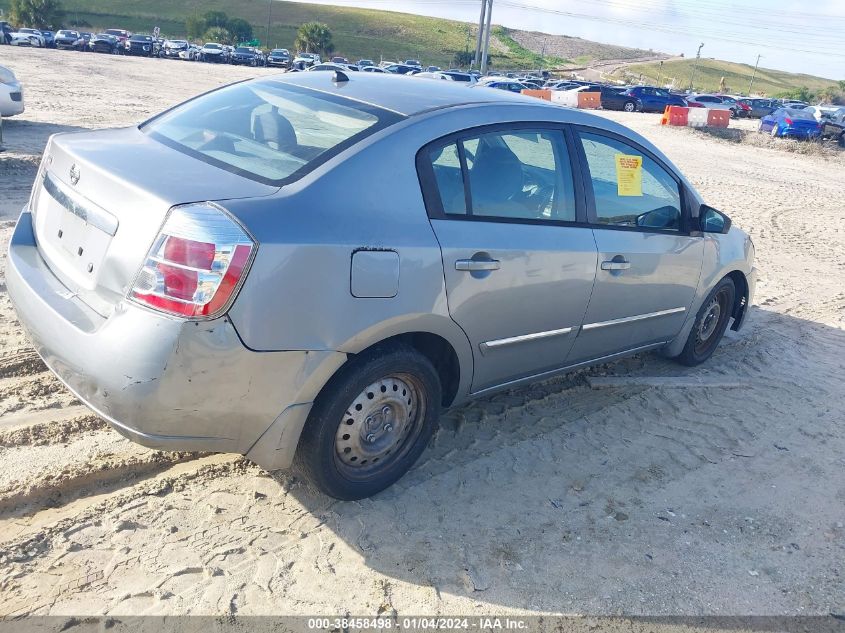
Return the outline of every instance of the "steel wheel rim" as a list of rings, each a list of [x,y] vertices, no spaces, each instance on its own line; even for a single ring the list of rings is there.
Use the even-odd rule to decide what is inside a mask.
[[[386,376],[365,387],[351,403],[339,423],[335,438],[335,463],[340,473],[348,479],[359,480],[370,479],[387,469],[407,452],[419,435],[425,415],[425,402],[422,397],[422,387],[418,380],[409,374],[395,374]]]
[[[633,103],[627,102],[629,103],[624,104],[624,110],[627,112],[632,112],[635,110],[635,106]]]
[[[716,294],[708,304],[702,317],[696,325],[696,339],[695,350],[697,354],[705,354],[717,342],[718,338],[716,334],[728,312],[727,299],[727,290],[722,290]]]

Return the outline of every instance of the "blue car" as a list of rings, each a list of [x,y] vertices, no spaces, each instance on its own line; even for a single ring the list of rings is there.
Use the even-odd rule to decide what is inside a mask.
[[[647,86],[634,86],[620,94],[625,98],[621,102],[621,109],[627,112],[641,111],[642,112],[664,112],[665,108],[670,105],[677,106],[686,106],[687,104],[683,98],[672,94],[666,89]]]
[[[799,109],[787,108],[780,108],[761,118],[759,132],[768,132],[774,137],[792,137],[807,140],[820,137],[821,127],[812,114]]]

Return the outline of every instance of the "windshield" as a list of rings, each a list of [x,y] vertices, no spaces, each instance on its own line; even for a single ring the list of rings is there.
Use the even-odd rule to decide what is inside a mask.
[[[152,36],[135,35],[130,38],[131,41],[142,42],[148,42],[152,40]]]
[[[262,80],[236,84],[194,99],[142,125],[141,129],[158,140],[183,152],[222,168],[265,183],[280,185],[295,179],[357,141],[398,120],[398,115],[364,104],[282,83],[276,80]]]
[[[218,44],[212,43],[206,43],[203,48],[212,49],[219,49],[222,47]]]
[[[251,49],[247,48],[239,47],[235,49],[236,54],[237,53],[246,54],[252,53]]]

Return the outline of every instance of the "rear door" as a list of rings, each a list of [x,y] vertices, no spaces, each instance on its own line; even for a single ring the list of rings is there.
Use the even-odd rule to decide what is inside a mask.
[[[473,392],[563,367],[583,319],[596,274],[597,251],[591,229],[584,222],[582,179],[573,177],[569,146],[563,129],[554,126],[510,124],[469,131],[436,142],[418,153],[418,166],[431,223],[441,247],[450,314],[471,341],[474,357]]]
[[[669,341],[680,331],[697,289],[702,262],[703,238],[689,234],[690,216],[680,181],[672,171],[647,150],[617,135],[581,126],[577,131],[581,161],[584,167],[588,219],[592,225],[598,251],[597,277],[582,328],[569,359],[572,364]]]

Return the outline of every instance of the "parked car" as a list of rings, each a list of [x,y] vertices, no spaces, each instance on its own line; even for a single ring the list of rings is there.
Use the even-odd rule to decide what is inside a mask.
[[[125,45],[126,40],[127,40],[131,37],[132,33],[124,29],[111,28],[104,31],[105,34],[111,35],[117,38],[122,46]]]
[[[228,61],[228,53],[222,44],[210,42],[212,43],[205,43],[200,51],[200,60],[206,62],[215,62],[219,63]]]
[[[46,47],[46,40],[43,34],[38,30],[30,28],[21,28],[10,34],[10,44],[14,46],[25,46],[42,48]]]
[[[750,116],[751,107],[743,102],[739,98],[728,95],[715,95],[720,98],[722,102],[730,107],[732,117],[737,118],[746,118]]]
[[[5,45],[10,44],[11,40],[11,35],[15,30],[8,21],[0,21],[0,44]]]
[[[229,62],[234,65],[247,65],[254,66],[263,65],[263,57],[257,53],[256,49],[252,47],[236,47],[233,51],[230,57]]]
[[[766,115],[770,114],[779,107],[773,100],[762,98],[748,98],[740,100],[748,106],[749,106],[748,116],[752,118],[761,118]]]
[[[259,78],[225,87],[187,102],[137,127],[52,135],[39,177],[11,238],[4,279],[19,320],[44,361],[77,396],[125,436],[155,449],[238,452],[269,469],[287,468],[295,456],[305,476],[327,494],[344,499],[365,498],[396,482],[419,457],[435,430],[440,409],[583,366],[653,349],[693,366],[709,359],[727,328],[740,329],[754,294],[753,244],[726,216],[708,205],[666,156],[641,136],[608,119],[495,90],[477,90],[473,97],[485,107],[467,108],[466,88],[449,81],[431,82],[361,73],[341,83],[321,72]],[[621,153],[641,169],[642,178],[620,188],[615,165]],[[390,178],[371,177],[390,162]]]
[[[761,118],[759,132],[768,132],[774,137],[791,137],[806,140],[818,138],[821,134],[821,128],[818,121],[814,118],[812,114],[803,109],[788,108],[784,107],[776,110],[772,113]]]
[[[125,54],[130,55],[135,55],[151,57],[155,54],[154,38],[150,35],[140,34],[134,34],[125,41],[124,46]]]
[[[408,59],[404,61],[404,65],[420,68],[422,67],[422,62],[421,64],[420,60],[414,59]]]
[[[432,65],[425,68],[426,73],[427,72],[441,72],[442,70],[441,68],[437,66]]]
[[[524,84],[516,80],[502,79],[497,79],[497,80],[474,84],[476,85],[472,87],[479,87],[490,88],[507,91],[519,94],[523,90],[529,88]]]
[[[671,105],[682,106],[687,106],[687,101],[679,96],[671,94],[667,89],[639,85],[631,87],[623,93],[626,97],[622,107],[623,110],[629,112],[639,111],[644,112],[663,112],[667,106]]]
[[[624,94],[627,89],[623,87],[619,87],[602,85],[597,88],[600,93],[601,108],[611,110],[624,110],[625,104],[630,101],[630,97]]]
[[[22,86],[12,70],[4,66],[0,66],[0,117],[11,117],[23,113],[25,109],[23,90]]]
[[[94,38],[94,34],[89,32],[80,32],[79,50],[84,52],[90,50],[90,41]]]
[[[55,48],[62,50],[79,50],[79,43],[81,39],[80,33],[75,30],[59,30],[55,36]]]
[[[376,66],[362,66],[364,67],[359,66],[360,71],[364,72],[377,73],[381,73],[383,74],[389,72],[384,69],[380,67]]]
[[[359,68],[363,69],[365,67],[376,66],[375,62],[373,60],[369,59],[359,59],[356,64]]]
[[[809,104],[805,102],[800,100],[786,99],[779,99],[778,102],[782,107],[786,107],[794,110],[806,108]]]
[[[291,64],[291,56],[289,50],[281,48],[283,49],[273,49],[267,57],[267,62],[268,66],[277,66],[285,68],[289,68]]]
[[[122,52],[120,40],[116,36],[105,33],[101,33],[93,36],[89,41],[87,47],[90,51],[103,53],[114,54]]]
[[[184,40],[180,40],[165,40],[162,45],[160,51],[160,57],[165,58],[180,59],[180,53],[189,49],[190,45],[188,41]]]
[[[334,63],[327,63],[312,65],[305,70],[310,71],[340,71],[345,73],[351,71],[357,71],[359,70],[357,66]]]
[[[48,48],[56,48],[55,41],[55,32],[48,30],[41,30],[40,33],[44,36],[45,40],[45,46]]]
[[[188,48],[179,52],[179,59],[182,60],[192,61],[196,61],[200,59],[201,52],[201,48],[195,44],[189,43]]]
[[[477,83],[477,77],[473,74],[460,71],[452,70],[442,71],[444,75],[445,74],[451,76],[454,81],[458,82],[467,83],[471,85]]]
[[[305,68],[321,63],[321,55],[314,53],[309,53],[299,52],[295,58],[293,63]]]
[[[333,56],[330,61],[331,63],[347,65],[349,64],[349,60],[347,58],[340,56]]]
[[[413,72],[417,72],[421,69],[417,66],[413,66],[404,64],[393,63],[382,66],[386,72],[394,74],[405,75]]]
[[[821,123],[825,121],[842,122],[845,117],[845,107],[835,106],[808,106],[802,110],[813,116],[817,121]]]
[[[693,94],[687,96],[686,100],[689,107],[705,108],[728,111],[732,111],[731,104],[723,102],[722,98],[716,95],[708,94]]]

